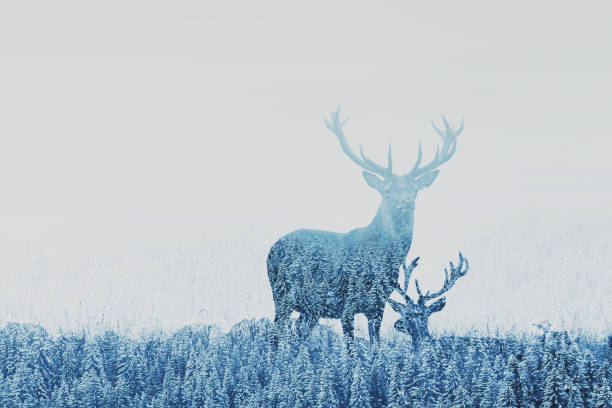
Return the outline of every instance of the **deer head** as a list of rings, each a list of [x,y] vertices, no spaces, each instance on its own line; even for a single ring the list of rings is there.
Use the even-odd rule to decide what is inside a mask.
[[[408,286],[412,272],[417,265],[419,258],[416,258],[407,268],[404,262],[402,266],[404,273],[404,281],[403,286],[397,285],[396,290],[405,298],[405,305],[392,299],[387,299],[394,311],[400,313],[401,317],[395,322],[394,326],[396,330],[410,335],[417,346],[423,338],[429,337],[428,324],[429,318],[433,313],[441,311],[445,307],[446,301],[445,297],[439,298],[451,288],[459,278],[463,276],[467,273],[469,266],[468,261],[459,252],[459,262],[457,266],[450,262],[450,276],[447,268],[444,269],[445,273],[445,278],[443,286],[440,290],[434,293],[427,292],[423,295],[417,279],[415,283],[418,298],[417,302],[413,301],[407,293]],[[435,299],[440,298],[428,305],[427,302]]]
[[[363,169],[363,176],[368,184],[380,193],[388,207],[395,213],[400,215],[414,210],[414,203],[419,190],[431,185],[439,173],[438,167],[450,159],[455,152],[457,136],[463,131],[463,120],[458,129],[452,128],[443,116],[444,131],[440,130],[432,121],[433,128],[443,140],[442,147],[438,146],[436,153],[432,161],[425,165],[421,166],[422,152],[421,144],[419,143],[417,159],[411,171],[403,175],[392,174],[392,150],[389,144],[387,166],[383,167],[367,157],[361,147],[359,156],[352,151],[347,142],[343,132],[343,127],[348,118],[341,122],[339,108],[335,111],[331,111],[330,120],[325,119],[326,126],[336,135],[345,154],[353,161]]]

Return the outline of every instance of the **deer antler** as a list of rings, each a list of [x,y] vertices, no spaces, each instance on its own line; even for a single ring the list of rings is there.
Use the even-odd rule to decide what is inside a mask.
[[[342,128],[349,118],[347,118],[341,122],[339,118],[340,107],[338,107],[336,111],[332,111],[330,116],[331,122],[326,118],[324,119],[326,125],[337,137],[343,150],[348,157],[363,169],[379,175],[386,179],[390,178],[392,175],[392,156],[391,145],[389,145],[388,154],[388,164],[386,168],[377,164],[366,156],[363,152],[363,148],[360,146],[360,157],[353,152],[347,142]]]
[[[405,174],[405,177],[415,178],[423,174],[433,170],[450,159],[454,154],[456,147],[456,142],[457,136],[463,131],[463,120],[457,130],[454,130],[449,124],[444,116],[442,116],[445,129],[444,131],[440,130],[432,121],[432,125],[434,129],[442,139],[443,143],[442,147],[438,146],[433,161],[419,168],[422,157],[422,150],[421,143],[419,143],[417,159],[415,164],[410,172]]]
[[[428,290],[424,296],[422,293],[417,279],[415,282],[416,289],[419,296],[418,303],[419,305],[424,306],[425,302],[438,297],[445,293],[454,285],[457,280],[468,272],[469,266],[468,260],[464,258],[461,252],[459,254],[459,262],[456,268],[452,262],[450,262],[450,268],[451,272],[450,277],[447,268],[444,268],[445,276],[443,287],[438,291],[434,293],[430,293]],[[463,268],[465,263],[465,269]]]
[[[407,288],[410,280],[411,274],[415,268],[418,264],[420,257],[416,257],[407,268],[404,260],[402,267],[404,274],[404,280],[403,287],[400,287],[398,283],[395,289],[408,301],[412,301],[407,294]]]

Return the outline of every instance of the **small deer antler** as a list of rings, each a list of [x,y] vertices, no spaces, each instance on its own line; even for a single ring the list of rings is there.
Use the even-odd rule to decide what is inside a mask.
[[[339,117],[340,107],[338,107],[336,111],[332,111],[330,115],[331,122],[326,118],[324,119],[326,125],[337,137],[343,150],[348,157],[363,169],[379,175],[386,179],[390,178],[392,175],[392,156],[391,145],[389,145],[388,154],[388,164],[386,168],[379,165],[365,155],[361,146],[360,149],[360,157],[355,154],[350,147],[347,142],[342,129],[348,118],[342,121],[341,122]]]
[[[424,296],[422,293],[417,279],[415,281],[416,290],[419,296],[418,303],[419,305],[424,306],[426,301],[439,297],[445,293],[454,285],[457,280],[468,272],[469,266],[468,260],[464,258],[461,252],[459,254],[459,262],[456,268],[451,260],[450,267],[451,272],[450,277],[447,268],[444,268],[445,276],[443,287],[439,291],[432,293],[428,291]],[[465,264],[465,270],[463,267]]]
[[[400,287],[397,283],[396,289],[407,301],[411,300],[407,294],[407,289],[410,279],[412,273],[415,268],[418,264],[420,257],[416,257],[407,268],[405,262],[401,265],[404,272],[404,280],[403,287]]]

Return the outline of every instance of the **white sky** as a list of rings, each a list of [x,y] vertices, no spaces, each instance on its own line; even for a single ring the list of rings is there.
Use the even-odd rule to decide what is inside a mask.
[[[598,332],[611,331],[612,203],[609,118],[612,77],[610,6],[607,2],[440,2],[207,1],[203,2],[74,2],[4,2],[0,9],[0,261],[0,321],[36,319],[49,327],[119,321],[123,327],[176,326],[194,321],[217,322],[225,328],[244,317],[272,317],[273,307],[265,266],[267,250],[277,237],[300,227],[345,231],[369,223],[380,200],[323,124],[323,116],[339,104],[351,118],[345,130],[351,145],[382,161],[388,142],[393,142],[395,168],[408,171],[415,159],[418,141],[422,139],[426,155],[433,154],[438,139],[428,122],[443,113],[454,123],[466,119],[455,157],[441,169],[439,179],[417,199],[415,238],[410,256],[422,255],[421,280],[434,286],[441,282],[442,266],[462,250],[471,261],[472,269],[448,296],[448,307],[431,321],[436,330],[523,326],[542,319]],[[384,324],[391,325],[396,316],[389,307]]]

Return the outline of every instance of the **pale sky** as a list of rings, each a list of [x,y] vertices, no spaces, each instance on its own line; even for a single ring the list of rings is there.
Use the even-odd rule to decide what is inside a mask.
[[[265,267],[266,250],[283,234],[302,227],[342,231],[366,225],[375,214],[380,197],[363,182],[360,169],[345,156],[322,118],[339,104],[350,119],[344,131],[355,150],[362,144],[368,156],[383,161],[388,143],[393,143],[395,168],[407,171],[413,165],[419,140],[428,159],[439,141],[429,122],[444,114],[454,124],[465,118],[455,157],[443,166],[436,182],[418,195],[412,257],[422,256],[421,281],[434,287],[442,281],[442,267],[461,250],[471,262],[471,271],[449,292],[447,308],[431,320],[435,330],[529,327],[537,319],[600,333],[611,331],[612,201],[610,147],[610,98],[612,94],[611,7],[608,2],[408,2],[248,1],[104,2],[4,2],[0,7],[0,295],[0,324],[12,320],[33,320],[50,327],[98,323],[144,328],[156,325],[172,329],[195,321],[216,323],[225,328],[245,317],[273,317],[273,304]],[[388,307],[384,323],[389,328],[397,316]]]

